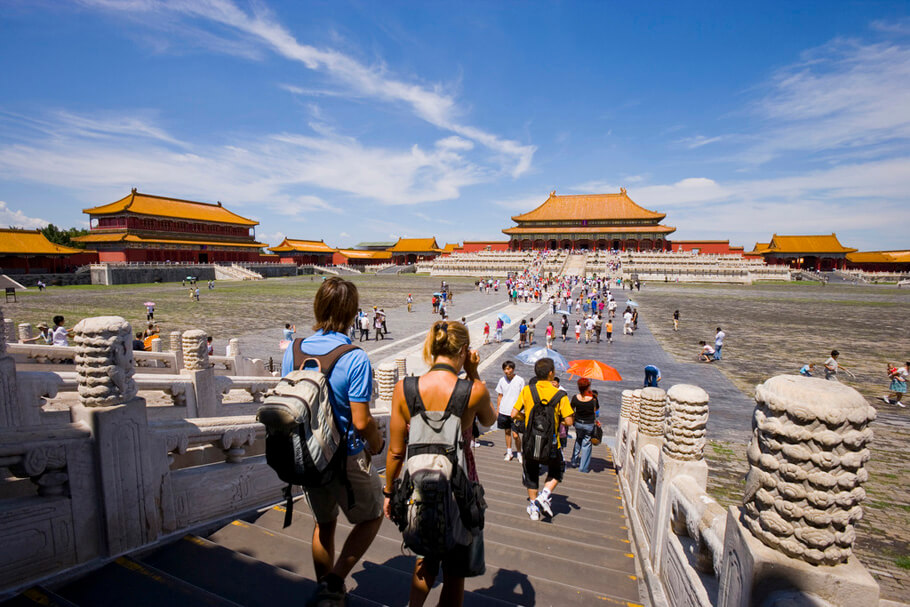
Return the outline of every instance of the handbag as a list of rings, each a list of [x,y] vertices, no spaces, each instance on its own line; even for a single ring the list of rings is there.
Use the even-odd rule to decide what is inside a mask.
[[[592,445],[598,445],[602,443],[603,437],[603,429],[600,423],[598,421],[594,427],[593,432],[591,437],[591,441]]]

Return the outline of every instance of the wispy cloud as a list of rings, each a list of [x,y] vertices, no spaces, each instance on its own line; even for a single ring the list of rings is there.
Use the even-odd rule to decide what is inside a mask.
[[[710,144],[719,142],[729,138],[727,135],[723,135],[711,137],[707,137],[703,135],[696,135],[698,136],[683,138],[676,142],[690,149],[696,149]]]
[[[492,151],[501,161],[505,170],[515,178],[529,171],[536,148],[486,131],[464,123],[461,119],[462,112],[453,96],[440,85],[427,86],[402,80],[392,75],[385,65],[368,66],[348,55],[332,49],[321,49],[298,41],[290,31],[277,21],[263,8],[257,5],[252,12],[247,12],[229,0],[127,0],[120,2],[113,0],[81,0],[85,5],[132,14],[155,15],[180,14],[225,27],[248,39],[257,41],[273,52],[287,59],[301,63],[309,69],[325,74],[357,95],[409,106],[415,115],[430,124],[476,142]]]
[[[48,225],[49,222],[43,219],[30,217],[26,215],[23,211],[9,208],[8,204],[4,201],[0,200],[0,226],[7,227],[34,228],[42,228]]]

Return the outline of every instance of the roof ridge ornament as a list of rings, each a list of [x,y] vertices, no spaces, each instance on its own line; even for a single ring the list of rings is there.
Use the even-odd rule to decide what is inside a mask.
[[[550,192],[550,197],[555,197],[556,195],[556,191],[555,189]]]
[[[620,194],[625,195],[626,195],[626,189],[624,187],[620,187]]]

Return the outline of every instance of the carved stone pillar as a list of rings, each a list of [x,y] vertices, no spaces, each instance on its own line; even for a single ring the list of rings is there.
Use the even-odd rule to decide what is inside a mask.
[[[674,483],[683,483],[690,487],[696,487],[701,494],[706,491],[708,468],[703,458],[708,410],[709,395],[702,388],[692,385],[680,384],[670,388],[666,395],[667,411],[664,433],[664,439],[658,464],[658,473],[655,497],[654,522],[651,539],[651,567],[657,574],[662,570],[665,545],[670,529],[672,498],[671,488]]]
[[[17,381],[15,363],[13,358],[7,354],[7,338],[11,337],[6,332],[7,326],[3,322],[0,326],[0,427],[15,427],[23,422],[19,406]],[[0,319],[3,315],[0,308]]]
[[[406,357],[400,357],[395,359],[395,364],[397,368],[399,380],[407,376],[407,361]]]
[[[620,470],[623,468],[625,452],[627,451],[628,429],[633,401],[632,390],[623,390],[621,394],[621,404],[620,417],[617,426],[617,431],[615,441],[616,447],[613,454],[615,467]]]
[[[381,406],[390,406],[395,385],[397,381],[398,370],[395,364],[391,363],[383,363],[378,366],[376,370],[377,392],[377,400],[381,401]]]
[[[17,333],[16,330],[16,323],[12,319],[4,318],[3,323],[4,327],[4,331],[5,337],[7,342],[15,342]]]
[[[760,604],[770,599],[770,594],[809,595],[836,605],[877,605],[879,586],[852,554],[856,522],[863,518],[860,503],[866,495],[861,486],[869,477],[864,465],[871,455],[867,446],[873,437],[868,425],[875,417],[875,412],[862,395],[848,386],[822,379],[783,375],[772,378],[757,387],[752,440],[748,449],[749,466],[742,508],[728,510],[719,604],[724,607]]]
[[[91,429],[94,440],[94,457],[99,475],[98,480],[99,502],[104,512],[103,523],[107,554],[116,554],[133,549],[155,540],[160,535],[160,514],[158,508],[163,471],[158,466],[158,459],[153,451],[157,444],[149,434],[145,400],[136,397],[137,388],[133,378],[132,329],[122,317],[107,316],[84,319],[74,327],[75,360],[80,403],[70,408],[73,422],[86,424]]]
[[[213,368],[209,362],[207,347],[206,332],[199,330],[189,330],[182,334],[183,369],[181,373],[192,377],[195,393],[195,411],[190,411],[188,406],[187,417],[212,417],[217,416],[220,402],[220,398]]]
[[[226,355],[230,357],[238,357],[241,355],[240,350],[240,342],[238,338],[230,338],[227,348]]]
[[[20,342],[25,342],[33,337],[32,326],[30,323],[20,323],[18,326],[18,337]]]
[[[162,344],[162,340],[159,336],[151,340],[151,347],[150,351],[155,352],[163,352]]]
[[[630,482],[630,478],[634,469],[634,462],[637,455],[637,439],[640,415],[641,389],[631,390],[631,399],[629,409],[628,431],[621,469],[622,475]]]
[[[664,420],[666,404],[666,393],[662,388],[648,387],[641,390],[640,397],[638,432],[636,443],[636,454],[633,474],[628,478],[632,495],[632,507],[638,512],[647,536],[650,538],[650,531],[653,518],[653,504],[649,506],[651,499],[645,499],[642,492],[656,487],[656,469],[653,478],[648,475],[648,468],[645,463],[645,453],[649,454],[654,461],[656,468],[659,458],[660,450],[663,439]]]
[[[178,374],[183,367],[182,337],[182,333],[178,331],[171,331],[168,335],[167,350],[175,354],[176,362],[174,372]]]

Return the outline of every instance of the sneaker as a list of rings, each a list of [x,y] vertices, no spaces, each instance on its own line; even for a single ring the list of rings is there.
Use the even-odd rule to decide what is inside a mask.
[[[535,502],[531,502],[527,507],[527,511],[531,521],[540,521],[540,513],[538,507]]]
[[[331,591],[325,582],[320,582],[317,587],[316,591],[306,603],[306,607],[344,607],[346,603],[346,590],[343,585],[341,591]]]
[[[523,464],[523,457],[521,452],[518,452],[517,455],[517,459],[519,464]]]
[[[551,503],[549,497],[545,498],[539,496],[535,501],[539,509],[544,511],[549,517],[553,517],[553,512],[551,507]]]
[[[514,457],[513,453],[511,451],[506,453],[504,457],[504,461],[511,461]]]

